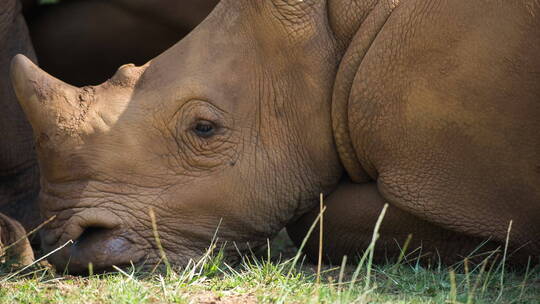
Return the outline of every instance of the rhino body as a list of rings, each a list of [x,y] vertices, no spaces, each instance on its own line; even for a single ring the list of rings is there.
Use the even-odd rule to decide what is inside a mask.
[[[257,246],[286,226],[296,243],[303,239],[317,212],[320,192],[326,196],[324,251],[329,260],[339,263],[343,255],[355,255],[366,248],[383,204],[390,204],[381,229],[380,250],[388,255],[399,255],[399,245],[412,233],[411,248],[422,246],[424,252],[436,252],[449,261],[465,256],[482,243],[490,250],[508,243],[512,259],[519,262],[540,255],[540,57],[540,9],[537,1],[505,1],[267,0],[222,0],[206,20],[176,45],[142,66],[123,65],[111,79],[98,86],[74,87],[45,73],[21,54],[13,59],[11,74],[17,96],[33,129],[41,173],[40,208],[44,217],[57,216],[42,232],[43,246],[50,251],[70,240],[77,241],[49,258],[55,266],[82,273],[91,261],[97,270],[132,262],[159,263],[149,210],[154,209],[162,245],[171,262],[182,265],[202,255],[215,235],[227,254]],[[315,256],[319,244],[310,239],[305,252]]]

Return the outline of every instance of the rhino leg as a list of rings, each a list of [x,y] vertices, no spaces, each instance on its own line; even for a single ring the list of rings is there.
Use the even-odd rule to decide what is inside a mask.
[[[338,188],[325,199],[326,210],[323,219],[323,256],[332,263],[338,264],[342,261],[343,256],[354,257],[361,255],[371,242],[374,228],[377,220],[386,202],[380,194],[375,183],[357,184],[343,181]],[[481,239],[475,238],[447,230],[420,219],[395,207],[390,204],[384,217],[379,231],[380,235],[375,248],[375,259],[381,261],[398,257],[408,237],[412,235],[408,248],[409,258],[421,256],[423,261],[429,261],[449,263],[457,262],[470,255],[478,248],[481,253],[496,249],[497,245],[493,243],[486,243]],[[320,208],[316,208],[287,227],[288,232],[295,244],[300,245],[318,214]],[[317,226],[308,240],[304,249],[305,253],[313,260],[317,259],[319,247],[319,227]]]
[[[19,264],[26,265],[31,263],[34,259],[34,255],[29,241],[26,237],[26,232],[20,223],[0,213],[0,262],[7,261],[14,261]]]

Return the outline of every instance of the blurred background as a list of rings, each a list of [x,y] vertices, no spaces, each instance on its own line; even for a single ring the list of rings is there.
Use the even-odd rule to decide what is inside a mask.
[[[220,0],[22,0],[24,13],[40,66],[49,73],[73,85],[79,86],[100,84],[112,76],[119,66],[128,63],[142,65],[179,41],[203,20]]]

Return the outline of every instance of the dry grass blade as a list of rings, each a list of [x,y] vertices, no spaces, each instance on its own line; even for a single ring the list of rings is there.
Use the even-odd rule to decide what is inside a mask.
[[[504,282],[505,266],[507,255],[511,230],[512,228],[513,220],[510,220],[508,228],[507,233],[503,255],[503,258],[501,262],[501,269],[500,284],[500,288],[497,300],[498,302],[501,298],[504,290]]]
[[[170,273],[172,269],[168,259],[162,245],[159,235],[157,227],[157,223],[155,213],[152,207],[149,210],[149,215],[151,220],[152,228],[154,236],[156,243],[156,247],[157,245],[160,255],[161,259],[164,263],[167,269],[167,272]]]
[[[66,242],[66,243],[52,251],[40,258],[36,260],[32,263],[26,266],[14,273],[10,275],[3,279],[0,283],[4,283],[16,276],[24,271],[29,268],[50,256],[51,255],[62,249],[69,244],[73,244],[73,240],[70,240]]]
[[[317,271],[316,283],[320,285],[320,279],[322,263],[323,249],[323,225],[324,213],[323,215],[324,209],[324,200],[323,193],[320,193],[320,204],[319,231],[319,245]]]
[[[523,279],[520,285],[520,289],[519,300],[521,300],[523,296],[527,280],[528,280],[530,272],[531,261],[531,257],[529,257],[528,260],[525,274]]]
[[[413,234],[408,234],[408,235],[405,242],[400,250],[400,254],[399,256],[396,264],[399,265],[401,264],[406,256],[406,253],[409,247],[413,237]]]
[[[371,274],[373,259],[375,248],[376,241],[378,240],[379,236],[379,230],[386,213],[389,206],[388,204],[385,204],[378,219],[377,220],[370,245],[369,254],[368,264],[367,267],[366,280],[365,289],[369,289],[371,282]]]
[[[374,228],[372,238],[370,243],[368,247],[362,256],[353,274],[351,279],[347,296],[349,298],[352,291],[362,268],[368,258],[368,262],[366,274],[366,278],[365,291],[369,290],[371,269],[372,265],[373,254],[375,247],[376,242],[379,237],[379,230],[386,213],[389,204],[385,204],[378,218]]]
[[[491,255],[490,255],[482,262],[480,270],[478,274],[475,282],[472,289],[470,291],[468,295],[467,303],[470,304],[474,303],[474,299],[475,293],[479,285],[479,283],[484,273],[488,262]]]
[[[451,288],[449,296],[450,298],[449,303],[455,304],[458,303],[457,300],[457,288],[456,275],[454,270],[452,268],[449,272],[450,286]]]
[[[326,209],[326,207],[324,207],[320,212],[313,222],[305,236],[300,246],[299,246],[297,254],[294,257],[290,266],[287,276],[290,276],[299,259],[302,255],[302,251],[316,226],[320,219],[320,218]]]

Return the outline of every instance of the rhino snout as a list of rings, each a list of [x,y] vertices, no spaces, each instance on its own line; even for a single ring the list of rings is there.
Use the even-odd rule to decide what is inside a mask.
[[[87,273],[90,263],[95,271],[106,271],[111,269],[113,265],[120,266],[127,265],[138,262],[143,256],[142,252],[122,226],[119,220],[113,214],[105,214],[105,211],[87,210],[81,214],[73,216],[69,222],[61,228],[65,232],[58,238],[44,237],[43,244],[46,251],[51,252],[68,243],[65,247],[49,256],[49,261],[60,271],[66,270],[71,273]],[[49,236],[53,234],[47,231],[45,235]]]

